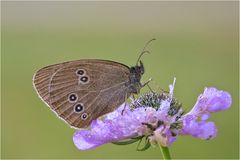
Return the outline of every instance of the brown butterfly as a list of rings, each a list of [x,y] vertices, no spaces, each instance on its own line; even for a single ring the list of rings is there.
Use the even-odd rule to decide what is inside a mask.
[[[146,53],[145,49],[148,43],[156,39],[152,39],[146,44],[137,61],[136,66],[130,67],[117,62],[106,60],[89,59],[72,61],[62,63],[48,66],[41,69],[36,72],[33,78],[33,84],[39,96],[57,115],[59,117],[72,127],[77,128],[83,128],[88,127],[92,120],[96,119],[101,116],[114,110],[120,105],[125,102],[130,95],[139,93],[141,88],[147,84],[150,80],[143,84],[139,81],[144,73],[144,68],[143,64],[140,60],[141,56]]]

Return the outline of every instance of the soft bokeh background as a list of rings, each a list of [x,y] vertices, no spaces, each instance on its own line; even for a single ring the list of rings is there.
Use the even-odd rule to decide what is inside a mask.
[[[2,158],[111,158],[127,158],[144,159],[161,158],[161,154],[159,148],[151,148],[144,152],[136,152],[136,144],[125,146],[118,146],[111,144],[104,145],[98,148],[86,151],[80,151],[76,149],[72,141],[73,130],[54,115],[38,97],[32,86],[32,77],[35,71],[47,65],[65,61],[86,58],[106,59],[121,62],[130,66],[135,64],[138,54],[146,42],[152,38],[158,39],[148,47],[152,54],[143,56],[146,71],[143,81],[152,78],[151,86],[156,90],[160,88],[168,89],[168,85],[172,82],[174,76],[177,77],[175,96],[180,100],[187,111],[193,106],[198,96],[203,90],[205,86],[213,86],[231,93],[233,100],[232,109],[214,114],[209,119],[216,122],[219,134],[214,140],[208,141],[201,140],[190,137],[179,137],[170,149],[173,158],[233,158],[238,159],[239,153],[239,123],[238,116],[239,112],[238,93],[238,2],[2,2],[2,32],[1,62],[2,84],[1,132]]]

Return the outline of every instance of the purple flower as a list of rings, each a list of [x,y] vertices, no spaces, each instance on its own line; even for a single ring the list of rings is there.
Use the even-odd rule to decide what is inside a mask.
[[[221,111],[229,108],[231,104],[231,98],[230,94],[224,91],[220,91],[215,88],[205,88],[204,93],[200,95],[193,109],[187,114],[183,115],[182,106],[173,96],[175,80],[174,78],[174,83],[169,86],[170,90],[169,92],[162,92],[158,94],[154,93],[148,93],[135,100],[130,104],[124,103],[115,111],[106,115],[104,119],[94,120],[91,124],[90,129],[85,129],[77,131],[73,136],[73,140],[78,149],[83,150],[94,148],[103,144],[122,141],[128,139],[132,139],[134,142],[139,141],[143,138],[148,142],[145,144],[159,144],[163,146],[169,146],[175,141],[178,135],[190,135],[197,138],[206,139],[211,139],[215,137],[217,133],[217,130],[214,122],[207,122],[211,112]]]

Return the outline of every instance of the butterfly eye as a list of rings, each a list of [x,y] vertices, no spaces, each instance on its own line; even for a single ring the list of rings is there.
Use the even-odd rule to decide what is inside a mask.
[[[86,76],[84,76],[80,78],[80,81],[84,82],[84,83],[88,82],[88,77]]]
[[[81,119],[86,120],[88,118],[88,114],[87,113],[83,113],[81,116]]]
[[[74,93],[73,93],[68,96],[68,100],[71,102],[76,102],[78,98],[76,94]]]
[[[82,112],[84,108],[82,104],[79,103],[75,105],[74,109],[76,113]]]
[[[141,74],[144,74],[144,68],[141,68],[140,72],[141,70]]]
[[[76,74],[81,76],[85,74],[85,70],[81,69],[80,69],[78,70],[77,70]]]

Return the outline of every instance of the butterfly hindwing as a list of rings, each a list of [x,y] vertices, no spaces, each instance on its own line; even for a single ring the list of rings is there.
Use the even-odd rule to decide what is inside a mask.
[[[45,67],[37,71],[34,76],[33,79],[34,88],[35,88],[40,98],[49,105],[49,87],[51,79],[53,75],[57,70],[63,66],[62,64],[55,64],[57,65],[53,65]]]

